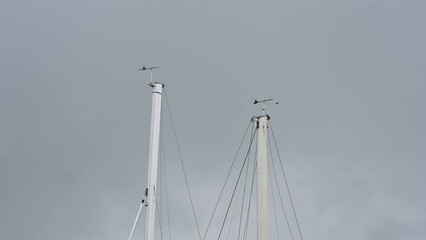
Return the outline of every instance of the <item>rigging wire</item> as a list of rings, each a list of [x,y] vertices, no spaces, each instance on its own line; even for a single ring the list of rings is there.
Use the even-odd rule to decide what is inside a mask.
[[[229,170],[226,177],[225,181],[223,185],[217,201],[214,209],[208,224],[206,231],[204,235],[203,240],[205,239],[210,228],[212,221],[213,218],[217,209],[218,205],[224,190],[226,184],[228,180],[232,169],[236,161],[237,157],[245,138],[249,128],[251,124],[254,124],[250,121],[248,125],[242,138],[236,153],[234,157],[233,161]]]
[[[244,169],[245,165],[247,161],[248,156],[250,152],[252,145],[255,134],[254,134],[252,139],[251,139],[248,151],[246,154],[243,164],[243,165],[239,173],[236,184],[235,185],[231,198],[230,202],[227,209],[223,223],[219,234],[218,238],[219,240],[222,233],[223,229],[223,228],[227,218],[231,204],[234,198],[237,187],[240,180],[240,178]]]
[[[236,239],[240,239],[240,236],[242,224],[242,220],[244,207],[246,191],[247,184],[247,180],[249,167],[249,162],[247,165],[245,176],[244,187],[243,191],[242,200],[241,210],[239,226],[238,231],[238,238]],[[253,136],[255,133],[255,126],[256,125],[252,124],[251,134],[251,138],[253,138]],[[249,156],[249,160],[250,162],[251,154],[250,156],[251,152],[250,150]]]
[[[157,214],[157,219],[159,223],[158,226],[159,224],[160,234],[161,240],[163,240],[163,237],[162,224],[161,225],[162,222],[160,214],[158,210],[159,210],[158,207],[158,205],[156,205],[157,211],[156,210]]]
[[[274,191],[272,181],[271,174],[268,174],[269,178],[269,181],[271,190],[272,198],[274,213],[275,223],[277,234],[277,239],[281,239],[279,237],[279,232],[277,216],[276,206],[275,199]],[[268,164],[268,171],[271,172],[270,169],[270,164]],[[271,160],[272,158],[272,152],[270,152],[271,156]]]
[[[237,201],[234,201],[234,207],[232,211],[233,211],[231,218],[230,224],[227,234],[226,240],[228,240],[231,232],[233,220],[234,220],[235,215],[237,207]]]
[[[256,176],[257,170],[256,172],[257,164],[257,158],[256,161],[254,163],[253,171],[253,175],[252,180],[250,193],[249,197],[249,201],[248,206],[246,218],[244,232],[243,240],[246,239],[247,239],[248,228],[249,218],[251,207],[252,197],[253,195],[254,183]],[[257,146],[256,149],[255,155],[257,155]]]
[[[194,205],[191,194],[185,169],[180,148],[180,147],[177,136],[174,123],[172,116],[170,107],[168,99],[166,92],[166,89],[164,89],[165,98],[167,105],[167,107],[171,122],[173,130],[174,135],[174,139],[175,139],[178,151],[180,161],[183,171],[186,185],[190,200],[193,214],[195,221],[199,238],[201,240],[201,235],[198,222],[196,217]]]
[[[303,240],[303,238],[299,222],[297,216],[293,201],[289,186],[287,180],[286,176],[282,162],[275,136],[271,122],[270,124],[274,142],[278,156],[281,168],[284,178],[290,201],[294,215],[296,222],[299,234],[301,240]]]
[[[277,188],[281,204],[281,205],[284,215],[289,232],[291,236],[292,240],[294,240],[294,236],[290,225],[287,213],[285,209],[283,200],[277,177],[275,163],[272,152],[272,148],[270,142],[270,136],[268,135],[269,148],[271,153],[271,160],[273,168],[274,178],[275,178],[276,188]]]

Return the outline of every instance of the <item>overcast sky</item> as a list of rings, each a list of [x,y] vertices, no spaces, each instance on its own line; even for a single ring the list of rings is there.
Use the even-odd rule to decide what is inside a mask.
[[[426,175],[426,111],[426,0],[222,1],[112,1],[2,0],[0,4],[0,239],[69,240],[127,239],[146,184],[146,167],[149,136],[150,88],[145,85],[150,75],[137,71],[141,65],[158,65],[163,67],[154,74],[155,81],[165,82],[202,232],[205,227],[227,170],[250,117],[259,113],[259,108],[251,104],[253,99],[274,97],[281,103],[269,108],[275,133],[288,170],[288,176],[305,240],[397,240],[421,240],[426,234]],[[190,207],[186,205],[175,219],[175,235],[185,239],[197,239],[192,223]],[[180,202],[184,197],[178,195],[171,202]],[[183,184],[175,192],[184,192]],[[180,176],[173,170],[171,178]]]

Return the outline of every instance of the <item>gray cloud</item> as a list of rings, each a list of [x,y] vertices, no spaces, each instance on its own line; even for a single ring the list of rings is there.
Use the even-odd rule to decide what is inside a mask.
[[[164,2],[129,1],[124,3],[109,1],[22,1],[3,1],[0,11],[0,213],[0,239],[119,239],[127,237],[145,186],[150,106],[150,89],[145,86],[148,76],[136,70],[142,65],[151,64],[163,66],[154,76],[156,80],[165,82],[202,229],[206,226],[214,202],[242,133],[251,116],[260,111],[250,103],[255,98],[274,97],[281,103],[268,110],[285,160],[305,239],[420,239],[424,235],[425,209],[424,177],[425,139],[425,37],[425,4],[420,1],[338,1],[242,2],[202,2],[198,1]],[[185,193],[181,173],[172,171],[169,177],[181,186],[173,190],[174,237],[197,239]],[[169,156],[177,153],[172,141],[168,141]],[[170,157],[171,170],[178,167],[177,159]],[[172,134],[169,124],[165,133]]]

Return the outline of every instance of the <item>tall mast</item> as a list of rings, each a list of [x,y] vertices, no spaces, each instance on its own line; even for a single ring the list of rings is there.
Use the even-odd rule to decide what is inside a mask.
[[[274,99],[266,99],[261,101],[255,100],[253,104],[262,103],[262,115],[254,118],[256,122],[258,139],[257,142],[257,240],[268,240],[268,190],[267,159],[267,140],[268,122],[270,118],[266,113],[266,103]]]
[[[148,177],[148,187],[146,193],[147,198],[146,202],[147,210],[146,215],[145,238],[147,240],[154,240],[155,220],[156,201],[157,181],[157,170],[158,166],[159,146],[160,128],[161,110],[161,100],[163,88],[163,84],[159,83],[148,83],[153,88],[152,97],[151,129],[150,140],[149,156]]]
[[[268,222],[268,202],[267,179],[267,141],[268,115],[263,115],[258,117],[257,118],[257,130],[258,134],[257,149],[257,177],[258,175],[257,184],[257,240],[267,240]]]
[[[152,81],[152,68],[143,67],[141,70],[151,70],[151,82],[147,84],[152,87],[152,102],[151,125],[149,155],[148,178],[148,187],[145,193],[147,198],[146,203],[147,208],[146,211],[145,240],[154,240],[155,224],[156,197],[157,185],[157,175],[158,163],[159,149],[160,133],[161,111],[161,107],[162,95],[164,84],[155,82]]]

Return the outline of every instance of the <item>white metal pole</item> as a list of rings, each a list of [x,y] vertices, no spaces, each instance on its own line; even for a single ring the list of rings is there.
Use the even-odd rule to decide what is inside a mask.
[[[257,163],[257,174],[258,178],[257,199],[257,240],[267,240],[268,223],[268,203],[267,180],[267,127],[268,116],[264,115],[257,118],[258,130]]]
[[[152,97],[152,103],[151,126],[149,156],[148,179],[147,200],[146,205],[147,203],[146,223],[145,230],[145,240],[154,240],[155,222],[156,199],[157,175],[159,148],[160,129],[161,111],[161,98],[164,84],[158,83],[152,83],[147,83],[153,88]]]

